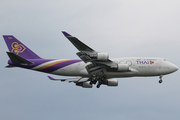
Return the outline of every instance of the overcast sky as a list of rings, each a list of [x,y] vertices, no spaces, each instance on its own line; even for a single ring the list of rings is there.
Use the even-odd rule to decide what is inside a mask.
[[[0,35],[13,35],[22,42],[43,58],[72,59],[79,59],[76,55],[77,50],[63,35],[60,31],[65,31],[78,38],[95,50],[109,53],[111,58],[122,57],[160,57],[164,58],[180,67],[180,56],[179,52],[180,48],[180,0],[113,0],[109,1],[101,0],[39,0],[0,0]],[[96,119],[111,120],[117,119],[126,120],[180,120],[180,93],[179,95],[180,88],[179,71],[163,77],[163,84],[158,83],[159,77],[143,78],[118,78],[119,83],[118,87],[113,87],[101,86],[99,90],[95,86],[91,89],[86,89],[76,86],[72,83],[58,82],[51,81],[47,78],[47,74],[19,68],[14,68],[10,69],[6,68],[8,57],[5,52],[8,50],[2,36],[0,39],[0,54],[1,58],[0,67],[0,120],[63,120],[67,119],[92,120]],[[50,75],[56,78],[66,78],[61,76]]]

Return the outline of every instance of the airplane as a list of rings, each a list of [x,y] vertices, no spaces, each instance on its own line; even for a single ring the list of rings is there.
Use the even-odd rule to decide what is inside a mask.
[[[178,70],[178,67],[170,62],[163,58],[140,57],[118,58],[110,59],[108,53],[100,52],[96,51],[88,46],[82,42],[77,38],[64,31],[61,31],[67,39],[80,51],[75,54],[81,59],[44,59],[40,57],[12,35],[3,35],[5,41],[9,50],[7,54],[11,60],[8,60],[8,64],[7,68],[18,67],[38,71],[57,75],[66,76],[76,76],[64,79],[56,79],[50,76],[47,77],[51,80],[57,81],[61,81],[74,82],[78,86],[85,88],[91,88],[95,84],[98,89],[101,85],[114,86],[118,86],[118,80],[114,78],[137,77],[144,77],[159,76],[159,83],[162,83],[162,78],[163,76],[174,72]]]

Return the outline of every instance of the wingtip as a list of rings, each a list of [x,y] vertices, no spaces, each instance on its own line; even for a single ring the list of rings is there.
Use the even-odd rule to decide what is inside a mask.
[[[71,35],[64,31],[61,32],[63,33],[65,37],[71,37]]]
[[[50,76],[47,77],[51,80],[56,80]]]

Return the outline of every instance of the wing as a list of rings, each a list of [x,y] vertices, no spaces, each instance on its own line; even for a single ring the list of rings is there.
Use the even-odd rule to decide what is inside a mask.
[[[66,32],[63,31],[62,34],[63,32],[64,36],[68,38],[73,45],[80,51],[90,51],[90,52],[94,51],[94,50],[80,41],[75,37],[72,36]]]
[[[62,31],[64,32],[62,32],[67,39],[69,39],[69,41],[80,51],[77,53],[76,54],[86,63],[90,62],[92,64],[87,65],[86,68],[88,72],[91,76],[96,75],[96,76],[98,75],[102,75],[103,72],[103,74],[107,71],[112,71],[118,68],[117,63],[114,62],[109,59],[109,55],[108,53],[104,53],[98,52],[94,50],[79,40],[77,39],[79,38],[74,37],[66,32]]]
[[[88,81],[89,78],[72,78],[60,79],[56,79],[50,76],[47,77],[51,80],[57,81],[61,81],[64,82],[64,81],[68,82],[72,82],[76,83],[80,82],[84,82]]]
[[[82,86],[84,88],[92,88],[92,84],[89,84],[90,82],[89,78],[74,78],[60,79],[54,79],[53,77],[49,76],[48,77],[50,80],[59,81],[65,82],[63,81],[69,82],[73,82],[78,86]]]

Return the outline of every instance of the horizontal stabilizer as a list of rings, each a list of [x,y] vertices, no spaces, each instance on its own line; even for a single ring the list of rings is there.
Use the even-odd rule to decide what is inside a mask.
[[[10,59],[13,63],[22,64],[33,64],[33,62],[31,62],[20,56],[19,56],[12,52],[7,52],[8,55]]]
[[[4,67],[8,68],[16,67],[18,66],[7,65],[7,66]]]

